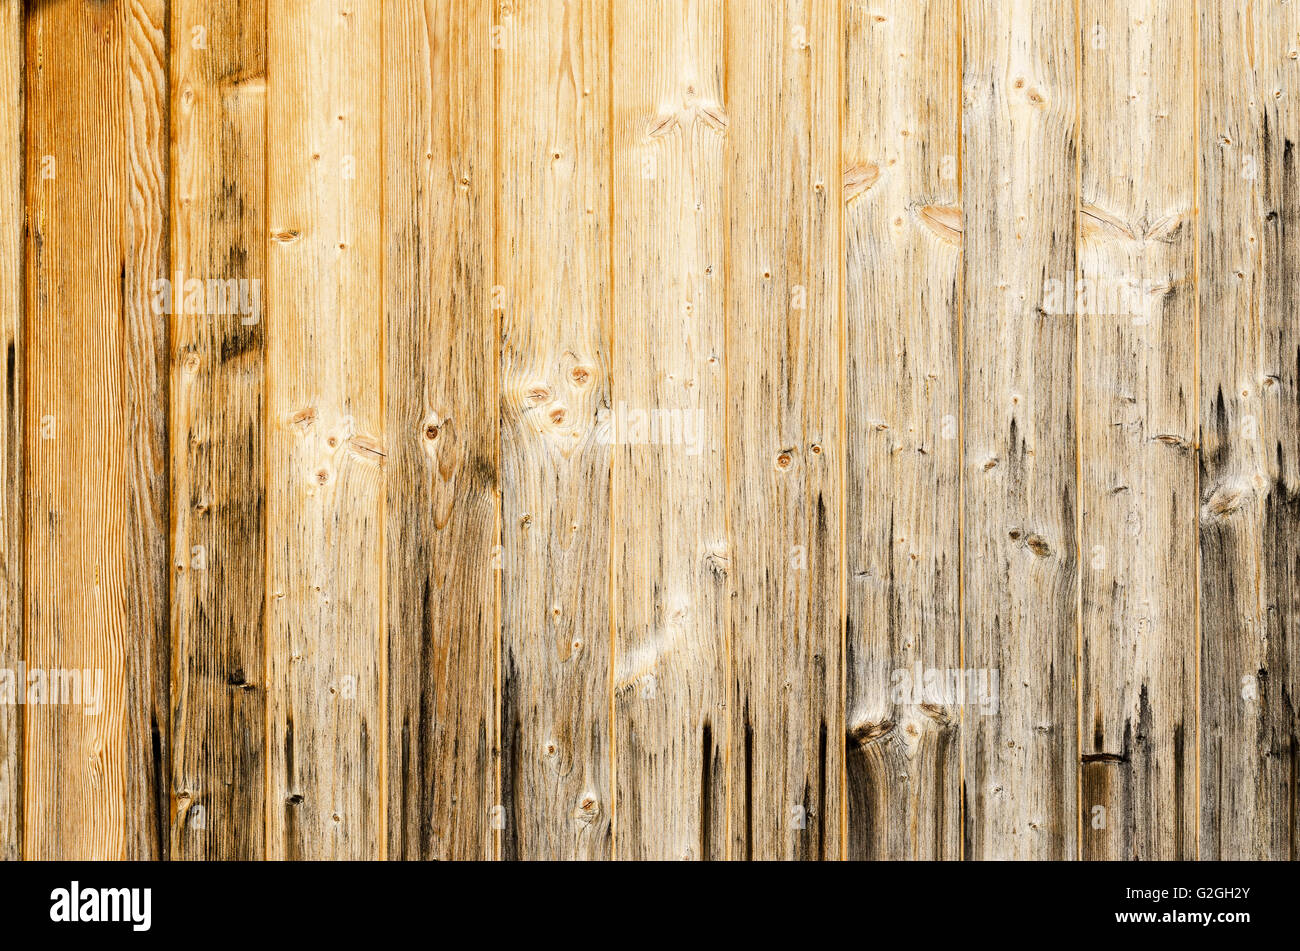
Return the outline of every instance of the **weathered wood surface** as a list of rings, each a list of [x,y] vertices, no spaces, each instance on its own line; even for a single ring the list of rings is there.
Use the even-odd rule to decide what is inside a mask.
[[[963,93],[962,538],[961,542],[963,668],[998,673],[997,715],[983,715],[967,706],[962,721],[965,858],[1063,859],[1077,855],[1077,525],[1077,346],[1074,320],[1044,310],[1046,280],[1063,280],[1075,270],[1078,222],[1078,82],[1073,11],[1068,6],[1034,0],[975,0],[963,3]]]
[[[154,284],[167,270],[167,65],[165,3],[112,1],[92,4],[38,3],[27,7],[24,89],[26,113],[24,167],[27,215],[24,334],[25,393],[24,526],[24,660],[30,668],[90,671],[103,682],[96,714],[89,704],[30,704],[24,712],[24,856],[31,858],[154,859],[167,853],[169,720],[168,705],[167,317],[154,309]]]
[[[0,331],[5,349],[0,536],[0,857],[523,859],[1296,858],[1300,589],[1300,199],[1295,167],[1300,24],[1293,4],[1094,0],[780,0],[320,0],[0,2]],[[28,700],[27,669],[103,672],[98,707]]]
[[[844,154],[847,461],[845,548],[847,576],[847,842],[849,858],[956,859],[960,854],[960,749],[957,742],[962,710],[952,697],[922,695],[925,672],[960,668],[961,264],[961,25],[956,1],[930,0],[922,4],[850,2],[846,7]]]
[[[500,288],[500,343],[502,582],[499,681],[501,858],[605,859],[612,855],[614,832],[612,698],[614,632],[610,566],[611,447],[601,442],[600,411],[611,407],[614,325],[611,312],[610,13],[608,2],[547,0],[498,7],[497,42],[495,285]]]
[[[170,344],[172,763],[171,851],[175,859],[256,858],[264,854],[264,798],[266,786],[266,703],[264,605],[266,570],[266,303],[265,162],[267,146],[266,2],[221,5],[187,0],[172,3],[170,29],[175,42],[170,59],[171,176],[171,263],[166,275],[172,282],[214,279],[234,283],[236,305],[221,314],[177,312],[171,318]]]
[[[5,412],[0,430],[0,463],[4,476],[0,505],[0,667],[15,670],[23,655],[23,600],[24,514],[23,509],[24,421],[23,414],[24,372],[23,284],[24,172],[23,133],[23,38],[25,5],[19,0],[9,0],[0,6],[0,85],[5,90],[0,96],[0,336],[5,356],[2,381]],[[11,860],[22,856],[23,798],[23,708],[17,705],[0,704],[0,859]]]
[[[629,252],[612,256],[614,323],[612,401],[603,432],[613,448],[612,587],[616,630],[614,696],[618,825],[617,858],[722,859],[727,853],[727,730],[729,567],[726,450],[726,391],[723,257],[725,228],[723,163],[728,124],[724,92],[723,3],[712,0],[695,4],[619,0],[614,9],[613,61],[644,63],[644,70],[616,70],[613,79],[613,243]]]
[[[385,757],[387,736],[385,623],[386,437],[384,405],[383,152],[380,147],[383,95],[382,21],[379,3],[336,0],[307,5],[289,0],[267,0],[268,129],[275,137],[267,155],[266,485],[266,855],[276,859],[383,858],[386,847]]]
[[[1199,3],[1198,201],[1200,352],[1200,511],[1201,712],[1199,733],[1200,857],[1207,859],[1295,859],[1300,857],[1300,716],[1295,699],[1300,693],[1300,370],[1300,244],[1300,185],[1295,152],[1300,140],[1300,12],[1291,4],[1220,5]]]
[[[1196,588],[1196,404],[1195,170],[1194,89],[1181,70],[1195,59],[1195,13],[1186,3],[1150,0],[1139,3],[1086,0],[1080,6],[1080,204],[1078,262],[1071,302],[1079,332],[1079,528],[1081,601],[1080,748],[1082,763],[1082,856],[1099,859],[1187,859],[1195,856]]]
[[[491,306],[494,205],[492,48],[487,4],[458,1],[388,3],[385,8],[384,149],[384,366],[387,448],[388,826],[389,855],[394,859],[491,858],[495,847],[491,819],[496,799],[495,777],[498,545],[498,454],[497,343]]]

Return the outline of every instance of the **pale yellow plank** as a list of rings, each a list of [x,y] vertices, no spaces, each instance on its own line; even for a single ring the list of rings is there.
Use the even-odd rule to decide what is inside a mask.
[[[1075,267],[1077,183],[1076,142],[1076,33],[1073,9],[1050,0],[964,0],[963,5],[963,415],[963,668],[999,676],[998,714],[963,717],[964,857],[1061,859],[1077,857],[1078,788],[1076,662],[1077,635],[1076,328],[1072,318],[1044,313],[1044,285],[1047,278],[1063,280]]]
[[[617,0],[613,52],[614,296],[613,405],[602,415],[602,438],[614,446],[614,503],[611,513],[616,627],[615,704],[619,859],[721,859],[726,851],[727,619],[728,585],[723,244],[723,159],[728,120],[723,103],[723,3]]]
[[[23,604],[23,484],[24,384],[23,285],[24,173],[23,130],[24,98],[23,55],[24,4],[16,0],[0,3],[0,102],[0,339],[5,361],[1,377],[6,411],[0,432],[0,463],[3,467],[4,487],[0,495],[0,652],[0,667],[14,672],[22,658]],[[5,701],[0,706],[0,860],[16,860],[22,855],[22,778],[23,740],[22,707]],[[15,700],[19,685],[14,682]]]
[[[500,306],[502,561],[500,692],[500,853],[503,858],[607,858],[611,855],[613,805],[611,784],[610,449],[599,441],[599,411],[611,405],[611,369],[609,99],[609,5],[601,0],[541,0],[500,6],[496,12],[496,213],[495,270]]]
[[[842,365],[839,107],[843,50],[837,6],[796,0],[776,4],[754,1],[727,4],[726,299],[727,435],[731,542],[728,557],[734,590],[730,622],[733,681],[730,736],[732,858],[838,858],[841,852],[844,747],[841,552],[843,437],[840,415]]]
[[[386,741],[384,608],[385,490],[383,249],[381,124],[382,118],[381,6],[376,0],[323,0],[310,4],[273,0],[268,3],[268,147],[267,500],[267,856],[273,858],[380,858],[385,850],[384,746]]]
[[[1195,856],[1196,564],[1195,341],[1194,90],[1183,70],[1196,59],[1194,10],[1176,0],[1085,0],[1080,4],[1080,236],[1077,275],[1047,307],[1061,321],[1079,324],[1081,620],[1082,857],[1097,859],[1187,859]]]
[[[959,180],[961,32],[956,0],[856,2],[847,3],[843,122],[845,238],[847,496],[845,557],[848,576],[847,665],[847,846],[850,859],[957,858],[960,854],[960,719],[997,713],[977,681],[968,684],[961,675],[959,582],[961,185]]]

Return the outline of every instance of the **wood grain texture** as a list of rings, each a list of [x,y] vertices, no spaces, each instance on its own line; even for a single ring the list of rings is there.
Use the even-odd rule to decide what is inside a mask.
[[[1291,4],[1216,5],[1198,4],[1200,74],[1198,115],[1200,284],[1200,533],[1201,591],[1200,858],[1294,860],[1300,856],[1300,730],[1296,702],[1300,685],[1300,427],[1300,325],[1295,290],[1300,271],[1297,243],[1300,209],[1295,151],[1300,139],[1300,113],[1293,101],[1300,92],[1300,12]],[[1233,82],[1212,82],[1216,75],[1236,77]]]
[[[999,672],[998,715],[963,718],[964,857],[1063,859],[1077,856],[1076,638],[1077,633],[1076,329],[1072,318],[1044,312],[1044,280],[1071,273],[1075,267],[1077,182],[1075,22],[1070,8],[1037,0],[969,0],[963,3],[964,82],[963,182],[963,500],[962,559],[964,668]]]
[[[266,854],[271,858],[381,858],[386,846],[384,763],[387,723],[385,698],[385,467],[382,152],[374,147],[382,131],[382,14],[377,0],[330,0],[307,6],[288,0],[268,0],[267,41],[269,71],[267,201],[269,222],[267,356],[267,730]]]
[[[726,496],[723,233],[723,157],[728,118],[723,107],[722,3],[618,2],[614,5],[613,90],[614,245],[628,251],[615,254],[612,278],[615,309],[613,400],[602,434],[613,445],[614,503],[611,511],[614,603],[617,626],[615,692],[619,858],[720,859],[726,856],[727,803],[728,561]]]
[[[491,23],[488,4],[441,0],[385,4],[384,187],[385,424],[387,431],[387,563],[389,855],[394,858],[492,858],[495,846],[491,823],[496,799],[496,686],[498,583],[498,455],[497,344],[491,307],[493,176]]]
[[[161,0],[91,4],[41,3],[30,6],[26,34],[27,283],[25,328],[28,393],[25,428],[32,437],[26,471],[25,660],[29,668],[102,672],[102,695],[95,715],[88,704],[30,705],[25,714],[24,855],[30,858],[150,859],[167,853],[168,633],[165,316],[153,312],[153,285],[166,269],[166,127],[165,10]]]
[[[1085,0],[1080,5],[1080,239],[1073,291],[1062,302],[1080,326],[1079,376],[1081,651],[1082,856],[1087,859],[1189,859],[1195,854],[1196,596],[1188,580],[1196,577],[1196,353],[1187,342],[1196,340],[1194,95],[1181,70],[1195,55],[1194,12],[1186,4],[1149,0],[1138,4]]]
[[[840,142],[835,116],[841,93],[838,12],[834,6],[793,1],[779,4],[732,2],[727,7],[726,269],[727,450],[732,600],[731,833],[733,859],[833,859],[841,855],[843,762],[843,629],[841,559],[842,478],[840,273]]]
[[[599,411],[611,407],[612,333],[610,289],[610,7],[604,0],[541,0],[497,8],[495,273],[502,300],[500,328],[502,563],[500,711],[502,833],[499,848],[502,858],[603,859],[611,856],[613,833],[611,703],[610,448],[599,441]]]
[[[7,414],[0,442],[0,858],[353,859],[1295,859],[1298,855],[1300,608],[1300,200],[1295,166],[1300,24],[1293,2],[995,0],[240,0],[0,0],[0,318]],[[104,673],[99,704],[27,702],[31,669]]]
[[[267,101],[264,0],[227,5],[178,0],[170,9],[171,226],[170,409],[171,484],[172,776],[171,852],[176,859],[253,859],[264,855],[266,764],[266,700],[264,623],[266,564],[265,346]],[[208,281],[218,282],[223,298],[208,299]]]
[[[24,176],[23,123],[24,105],[23,42],[25,5],[17,0],[8,0],[0,5],[0,103],[0,340],[6,357],[1,382],[6,409],[0,432],[0,466],[3,470],[3,488],[0,494],[0,631],[0,668],[15,670],[23,657],[23,567],[24,363],[23,292]],[[23,706],[0,704],[0,860],[16,860],[22,857],[23,795]]]
[[[614,694],[617,756],[618,858],[719,859],[726,857],[727,804],[728,562],[726,494],[723,233],[723,157],[728,118],[723,107],[722,3],[619,3],[612,12],[621,27],[613,38],[614,244],[631,252],[615,254],[612,278],[615,307],[613,401],[601,432],[613,447],[614,503],[611,514],[614,606],[617,626]]]
[[[946,1],[847,4],[843,141],[845,240],[847,487],[845,553],[848,578],[847,661],[847,845],[849,859],[901,858],[954,859],[960,856],[960,751],[958,731],[962,715],[983,716],[949,691],[924,689],[960,667],[960,382],[961,192],[959,176],[961,35],[957,3]]]

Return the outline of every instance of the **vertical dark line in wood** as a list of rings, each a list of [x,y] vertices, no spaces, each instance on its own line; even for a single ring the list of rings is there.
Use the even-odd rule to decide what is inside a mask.
[[[619,555],[615,544],[616,500],[617,447],[611,446],[606,459],[609,467],[607,510],[610,516],[606,534],[607,567],[608,639],[609,644],[607,701],[609,750],[610,858],[618,860],[618,826],[617,819],[618,797],[617,744],[618,722],[616,711],[617,630],[619,602],[615,595],[615,577]],[[611,375],[617,372],[618,349],[615,334],[616,289],[613,246],[617,230],[614,209],[616,186],[614,142],[616,137],[614,115],[615,85],[613,81],[614,57],[614,5],[612,0],[606,0],[606,71],[611,81],[606,106],[605,144],[607,153],[607,170],[611,177],[607,199],[606,268],[609,307],[605,334],[611,378],[607,383],[610,400],[614,404],[615,381]]]
[[[701,748],[702,754],[701,773],[700,816],[700,856],[705,862],[716,858],[711,854],[712,844],[712,816],[711,812],[712,792],[712,764],[714,753],[711,722],[706,718],[702,727]]]
[[[261,853],[258,858],[265,859],[269,849],[271,831],[273,778],[270,765],[273,761],[272,750],[271,708],[268,699],[270,687],[270,664],[268,625],[270,596],[271,532],[265,514],[271,488],[270,456],[263,441],[262,479],[263,535],[262,554],[263,566],[261,624],[260,629],[263,694],[262,767],[262,820]],[[270,139],[269,118],[272,114],[271,105],[275,90],[270,29],[271,0],[263,0],[262,36],[265,67],[265,85],[262,182],[262,229],[260,237],[263,247],[265,278],[269,278],[269,265],[271,248],[270,207]],[[267,341],[264,333],[261,414],[262,433],[267,433],[271,422],[270,393],[270,362],[266,357]],[[268,279],[263,282],[263,326],[274,319]]]
[[[16,8],[11,48],[17,81],[10,94],[16,104],[17,168],[16,194],[11,196],[16,216],[11,234],[17,310],[13,318],[15,338],[7,348],[5,384],[9,401],[6,480],[5,560],[10,589],[5,592],[6,640],[5,662],[26,658],[24,592],[26,581],[25,559],[27,532],[25,475],[30,435],[25,422],[27,410],[26,372],[29,266],[26,250],[30,224],[28,218],[27,91],[25,53],[26,46],[27,4],[21,0],[11,0]],[[24,857],[25,798],[24,793],[26,758],[24,704],[13,705],[11,731],[5,740],[14,769],[8,794],[11,805],[12,841],[0,858],[20,860]]]
[[[1070,263],[1074,275],[1079,275],[1079,250],[1081,241],[1082,165],[1083,142],[1082,137],[1082,62],[1080,0],[1073,0],[1075,85],[1074,94],[1074,193],[1075,203],[1074,242]],[[1074,519],[1075,563],[1082,567],[1082,526],[1084,505],[1078,488],[1082,483],[1082,375],[1083,351],[1082,316],[1075,314],[1075,343],[1073,359],[1074,407],[1074,445],[1076,500]],[[1075,704],[1076,750],[1082,753],[1082,680],[1083,591],[1082,570],[1080,566],[1075,574]],[[1081,761],[1074,763],[1075,790],[1076,859],[1081,860],[1083,856],[1083,798],[1084,778],[1083,765]]]
[[[502,832],[512,836],[519,820],[506,805],[503,783],[504,777],[502,726],[504,713],[502,638],[502,606],[504,579],[503,495],[502,490],[502,404],[501,383],[503,311],[493,307],[491,320],[493,369],[493,411],[496,422],[494,495],[495,541],[492,581],[494,596],[494,782],[495,794],[493,814],[506,824],[504,829],[493,829],[493,859],[499,862],[503,857],[504,845]],[[490,50],[491,100],[491,200],[492,218],[490,234],[491,248],[491,286],[496,287],[499,278],[498,242],[501,186],[499,144],[499,102],[500,58],[495,50]],[[489,30],[496,29],[495,9],[488,16]],[[512,840],[512,851],[517,852],[516,840]]]
[[[958,667],[964,672],[966,668],[966,595],[965,586],[966,568],[965,523],[966,501],[965,487],[966,449],[965,376],[961,369],[965,351],[965,284],[967,245],[963,227],[963,241],[959,256],[955,292],[957,304],[956,343],[958,370],[956,383],[957,405],[958,472],[957,477],[957,617]],[[966,108],[965,99],[965,25],[964,0],[956,0],[957,102],[955,112],[958,117],[957,152],[958,206],[962,212],[964,223],[966,211],[964,181]],[[957,841],[959,861],[964,861],[967,855],[965,773],[966,704],[961,704],[958,714],[957,755],[958,761]]]

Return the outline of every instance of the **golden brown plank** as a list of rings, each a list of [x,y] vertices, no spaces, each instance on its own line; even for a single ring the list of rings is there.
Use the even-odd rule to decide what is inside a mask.
[[[23,78],[24,3],[8,0],[0,5],[0,96],[0,341],[5,355],[2,380],[5,405],[4,423],[0,430],[0,463],[3,467],[4,485],[0,497],[0,652],[0,670],[16,671],[23,656],[23,437],[24,433],[23,238],[24,225]],[[15,703],[20,685],[12,682],[13,699],[0,695],[0,860],[17,860],[22,856],[22,811],[23,707]]]
[[[26,330],[28,464],[26,473],[25,658],[28,668],[79,670],[90,694],[102,674],[99,703],[30,705],[25,712],[24,854],[31,858],[155,859],[166,852],[168,583],[166,565],[165,315],[153,312],[154,281],[165,272],[166,140],[165,16],[162,1],[40,4],[30,6],[26,32],[26,176],[28,209]]]

